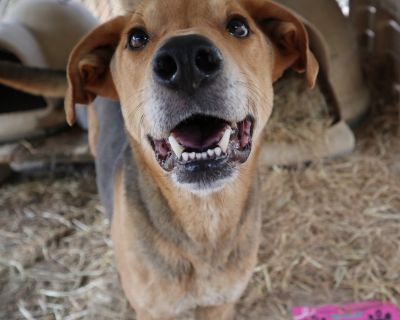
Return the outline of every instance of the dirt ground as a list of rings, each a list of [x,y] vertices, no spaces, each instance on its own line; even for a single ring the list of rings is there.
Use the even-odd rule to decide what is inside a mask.
[[[289,319],[291,307],[299,303],[330,303],[374,299],[389,300],[400,305],[400,155],[398,107],[388,106],[375,109],[362,127],[357,130],[357,150],[348,157],[316,163],[300,169],[262,168],[263,237],[258,266],[247,290],[238,307],[238,319]],[[26,175],[16,175],[0,187],[0,319],[99,319],[134,319],[133,313],[124,300],[114,266],[109,235],[109,227],[96,194],[94,171],[91,165]]]

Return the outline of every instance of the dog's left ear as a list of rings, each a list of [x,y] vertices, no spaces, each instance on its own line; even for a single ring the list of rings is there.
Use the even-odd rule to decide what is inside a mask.
[[[274,57],[272,78],[274,82],[282,76],[286,69],[291,68],[301,73],[305,73],[306,80],[309,87],[313,87],[315,84],[319,68],[318,62],[309,48],[309,41],[307,32],[304,25],[294,13],[284,7],[270,1],[264,0],[241,0],[241,2],[266,35],[272,42]]]
[[[125,17],[120,16],[96,28],[80,41],[71,54],[67,69],[68,83],[68,87],[65,99],[65,110],[67,118],[67,122],[71,125],[75,122],[75,104],[78,103],[86,105],[92,102],[97,95],[109,98],[113,100],[118,100],[118,95],[112,77],[110,70],[110,64],[115,51],[120,41],[122,32],[125,25]]]

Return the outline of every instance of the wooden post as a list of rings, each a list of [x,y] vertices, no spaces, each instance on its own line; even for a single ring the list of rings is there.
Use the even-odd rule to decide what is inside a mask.
[[[359,44],[365,70],[373,84],[384,96],[395,96],[400,94],[399,90],[400,84],[400,0],[350,0],[350,18],[357,31]]]

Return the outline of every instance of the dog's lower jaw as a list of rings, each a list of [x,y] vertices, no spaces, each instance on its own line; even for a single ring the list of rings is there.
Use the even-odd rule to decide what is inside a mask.
[[[238,175],[238,168],[231,168],[231,174],[223,178],[211,181],[203,180],[205,179],[190,183],[181,182],[178,178],[175,172],[171,173],[171,177],[176,186],[197,196],[204,198],[214,193],[222,191],[227,184],[233,183],[237,179]],[[207,199],[204,200],[207,201]]]

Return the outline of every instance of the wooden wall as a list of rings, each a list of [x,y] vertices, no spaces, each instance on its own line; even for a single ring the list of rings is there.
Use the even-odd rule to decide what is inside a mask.
[[[363,60],[364,69],[375,87],[389,97],[400,101],[400,0],[350,0],[350,17],[357,31],[359,43]]]

